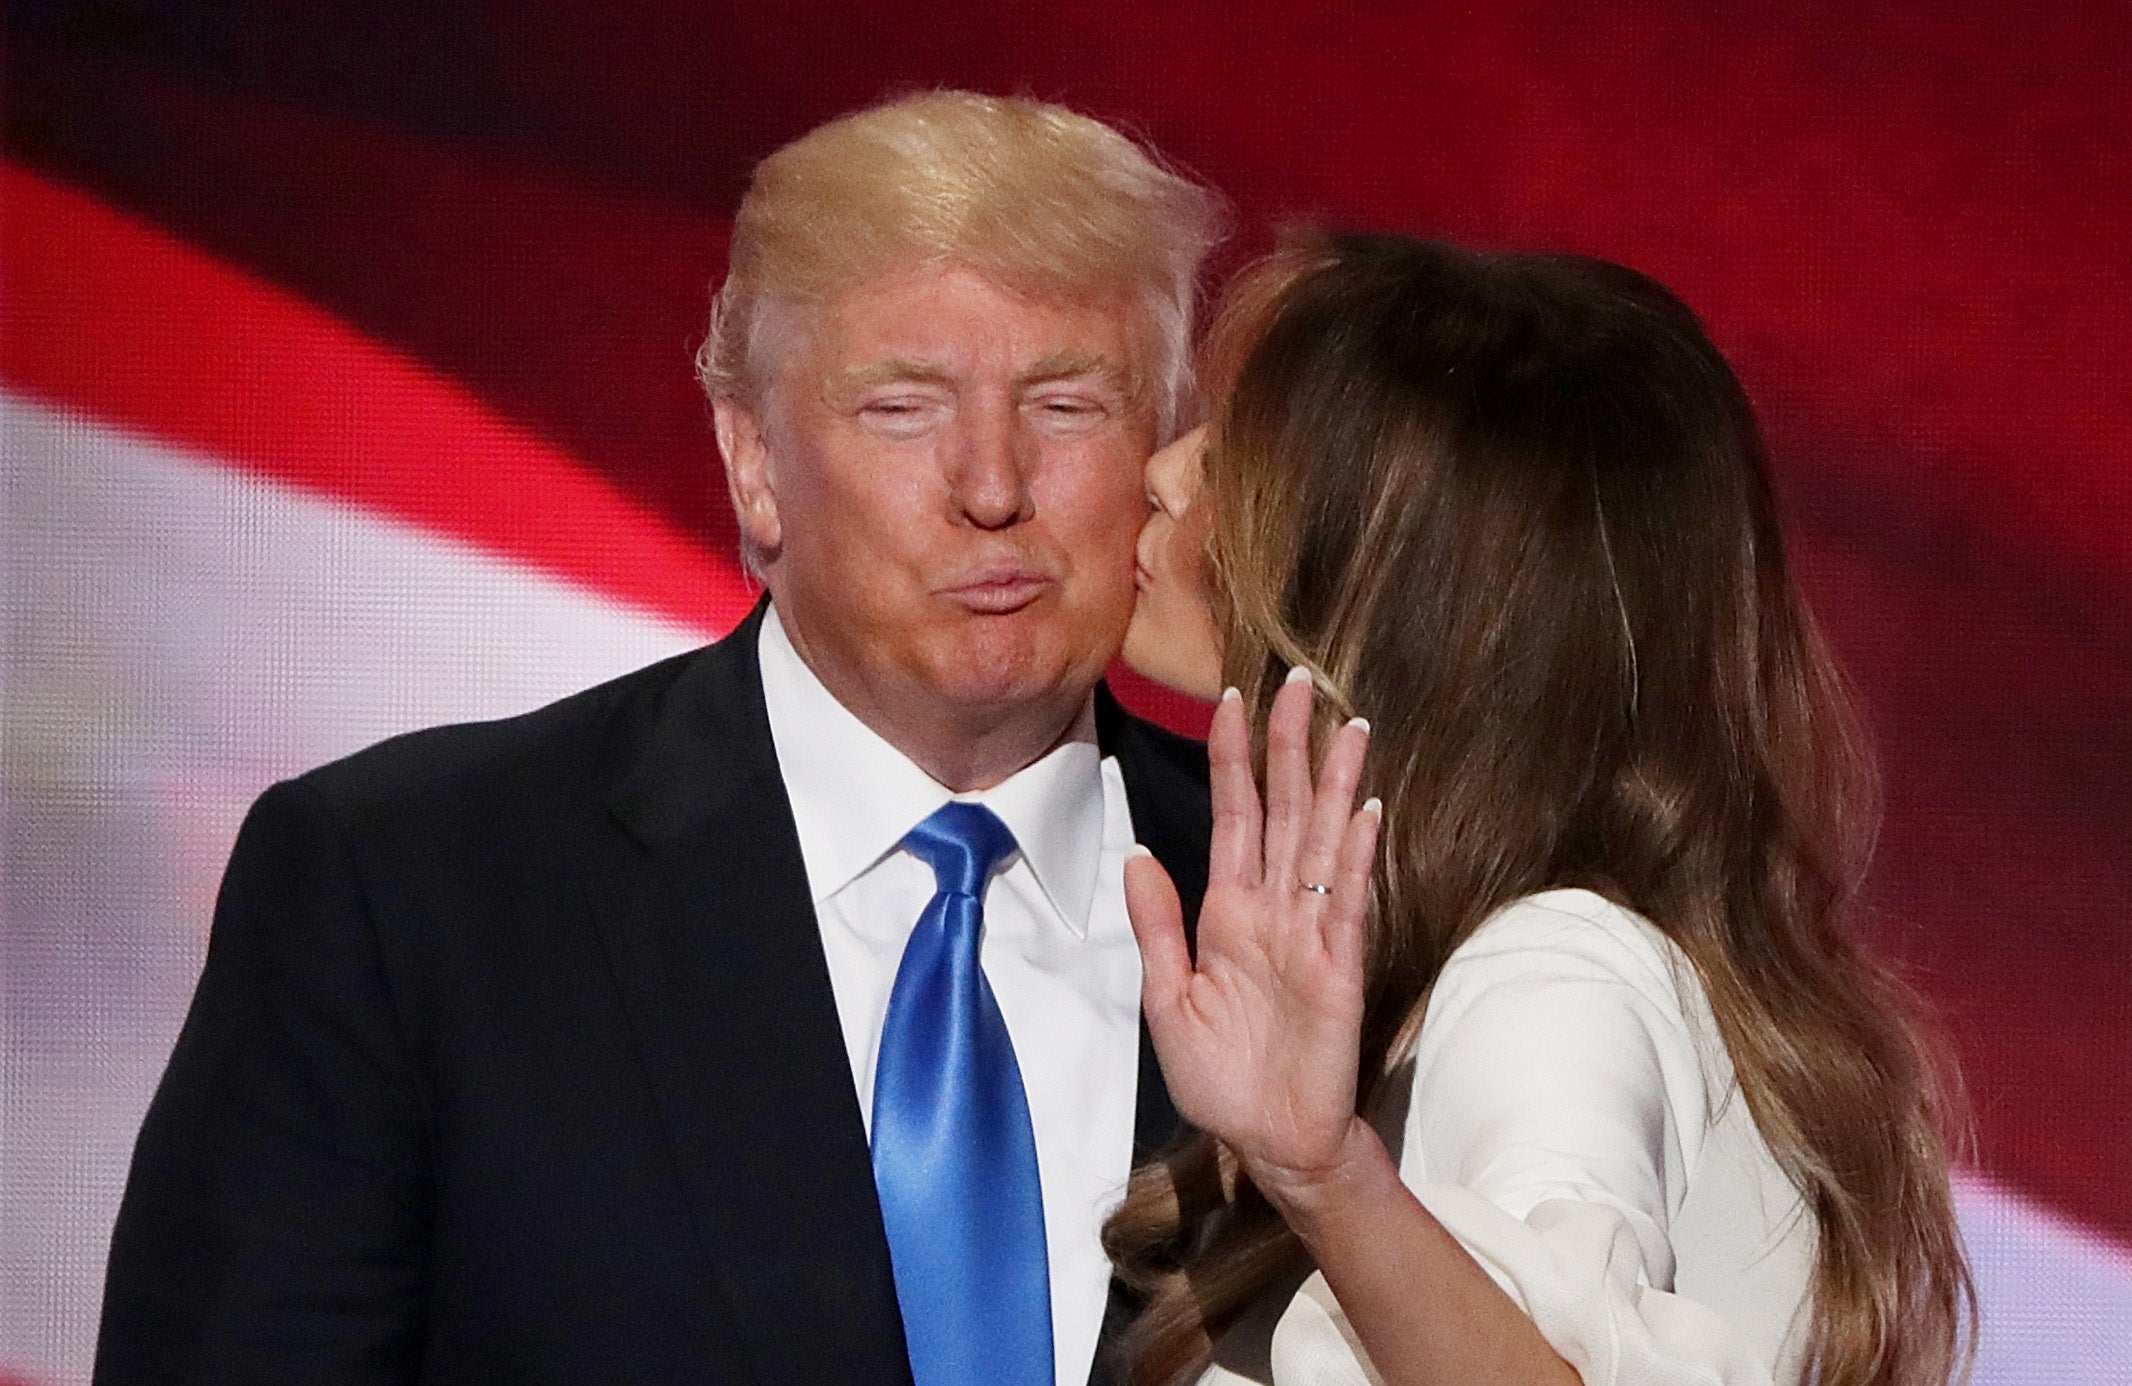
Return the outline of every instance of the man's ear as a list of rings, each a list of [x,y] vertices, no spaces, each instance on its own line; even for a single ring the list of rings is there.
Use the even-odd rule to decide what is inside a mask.
[[[781,543],[781,528],[767,448],[761,428],[752,412],[730,398],[719,398],[713,404],[716,437],[724,462],[731,504],[744,534],[755,548],[766,556],[775,554]]]

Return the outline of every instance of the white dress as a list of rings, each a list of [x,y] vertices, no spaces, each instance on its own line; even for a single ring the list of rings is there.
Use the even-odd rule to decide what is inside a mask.
[[[1372,1115],[1414,1193],[1533,1319],[1543,1336],[1590,1386],[1740,1386],[1799,1383],[1816,1226],[1772,1157],[1741,1098],[1698,977],[1683,953],[1646,920],[1584,890],[1554,890],[1520,900],[1492,916],[1451,956],[1431,994],[1413,1055],[1411,1083],[1389,1083],[1393,1109]],[[1201,1386],[1380,1386],[1322,1274],[1284,1284],[1222,1339]]]

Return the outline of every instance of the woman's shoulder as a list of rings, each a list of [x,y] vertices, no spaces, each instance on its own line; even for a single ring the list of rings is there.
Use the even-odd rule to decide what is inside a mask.
[[[1680,947],[1644,916],[1588,889],[1555,889],[1520,898],[1493,913],[1452,953],[1431,989],[1413,1050],[1415,1086],[1457,1087],[1453,1072],[1468,1071],[1492,1091],[1518,1088],[1586,1090],[1601,1082],[1620,1082],[1633,1072],[1692,1151],[1732,1079],[1732,1068],[1696,969]]]
[[[1702,988],[1683,950],[1646,917],[1586,888],[1561,888],[1525,896],[1498,909],[1452,952],[1439,977],[1436,992],[1462,992],[1504,983],[1562,978],[1623,985],[1666,1011],[1690,1010],[1688,992],[1699,1002]]]

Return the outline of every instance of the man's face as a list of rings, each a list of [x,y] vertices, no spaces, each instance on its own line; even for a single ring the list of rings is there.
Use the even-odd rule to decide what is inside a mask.
[[[1134,545],[1143,513],[1142,468],[1155,440],[1140,319],[1125,300],[1073,301],[1017,297],[967,269],[929,267],[877,276],[820,308],[781,360],[760,434],[761,494],[751,494],[731,438],[726,439],[737,508],[767,560],[767,582],[795,642],[834,692],[896,719],[950,717],[978,725],[1025,705],[1079,703],[1117,650],[1133,608]]]

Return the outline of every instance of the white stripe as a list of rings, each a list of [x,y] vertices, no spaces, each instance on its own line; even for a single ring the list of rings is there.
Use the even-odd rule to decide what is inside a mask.
[[[1978,1283],[1981,1321],[1974,1386],[2124,1386],[2132,1381],[2132,1252],[2077,1226],[1984,1176],[1971,1173],[1957,1181],[1957,1198],[1964,1234]]]
[[[0,1366],[49,1383],[87,1380],[109,1228],[138,1122],[175,1034],[199,964],[216,884],[242,811],[269,782],[414,726],[517,712],[690,646],[705,638],[434,533],[352,508],[0,391],[0,963],[9,998],[0,1020]]]

